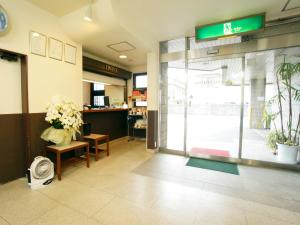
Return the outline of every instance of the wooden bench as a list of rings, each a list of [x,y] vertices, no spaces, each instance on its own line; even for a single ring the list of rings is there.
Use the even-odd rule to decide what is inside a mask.
[[[85,140],[94,142],[95,152],[95,160],[97,161],[99,158],[99,150],[102,151],[106,151],[107,156],[109,156],[109,135],[97,134],[90,133],[92,134],[84,136],[83,137]],[[106,143],[106,149],[100,149],[99,146],[98,147],[100,141],[105,141]]]
[[[73,141],[69,144],[71,145],[63,146],[59,146],[55,145],[47,146],[46,151],[52,152],[56,154],[56,171],[58,178],[58,180],[61,180],[61,154],[66,152],[73,151],[73,150],[85,148],[86,150],[86,164],[89,169],[89,144],[88,142],[74,141]]]

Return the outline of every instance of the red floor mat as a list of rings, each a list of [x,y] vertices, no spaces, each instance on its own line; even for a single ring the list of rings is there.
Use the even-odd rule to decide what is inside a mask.
[[[226,157],[230,157],[230,155],[229,151],[223,150],[211,149],[201,148],[197,148],[195,147],[190,150],[190,153],[195,154],[212,155]]]

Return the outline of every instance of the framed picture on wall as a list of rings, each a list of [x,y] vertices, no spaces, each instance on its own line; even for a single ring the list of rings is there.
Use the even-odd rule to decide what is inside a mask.
[[[46,57],[46,53],[47,37],[44,35],[40,33],[34,31],[30,31],[30,52],[37,55]]]
[[[65,43],[64,47],[65,49],[65,62],[70,63],[75,65],[76,63],[76,54],[77,48],[75,46]]]
[[[49,57],[54,59],[62,61],[63,53],[63,42],[62,42],[58,40],[53,38],[49,38],[49,42],[48,46],[49,50]]]

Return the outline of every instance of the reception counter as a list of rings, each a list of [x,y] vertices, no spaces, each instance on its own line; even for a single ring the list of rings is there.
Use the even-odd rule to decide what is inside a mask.
[[[127,123],[128,109],[116,108],[112,108],[110,109],[99,109],[83,110],[83,119],[85,123],[90,123],[91,125],[91,132],[94,133],[103,134],[107,134],[110,136],[110,140],[112,140],[123,137],[127,136]]]
[[[130,109],[116,108],[105,108],[103,109],[95,109],[83,110],[83,113],[96,113],[100,112],[98,113],[109,112],[118,112],[123,111],[127,111]]]

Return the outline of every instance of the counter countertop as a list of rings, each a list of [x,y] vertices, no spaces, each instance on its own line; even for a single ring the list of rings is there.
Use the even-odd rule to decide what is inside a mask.
[[[83,113],[94,113],[109,112],[123,111],[127,111],[130,109],[126,108],[128,109],[120,108],[106,108],[102,109],[97,109],[83,110]]]

